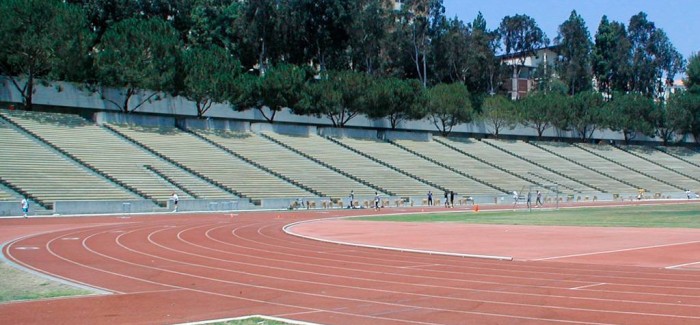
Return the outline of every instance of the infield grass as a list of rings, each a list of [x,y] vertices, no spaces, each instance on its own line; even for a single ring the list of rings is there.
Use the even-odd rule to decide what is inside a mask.
[[[410,222],[446,222],[488,224],[559,226],[621,227],[677,228],[700,228],[700,204],[676,204],[674,205],[651,205],[620,207],[607,207],[563,208],[558,210],[533,208],[531,212],[522,207],[516,210],[475,212],[469,211],[434,213],[357,218],[357,220]]]
[[[45,278],[15,269],[4,263],[0,262],[0,303],[12,301],[29,300],[52,298],[69,296],[93,294],[93,292],[73,287],[59,282],[48,280]]]

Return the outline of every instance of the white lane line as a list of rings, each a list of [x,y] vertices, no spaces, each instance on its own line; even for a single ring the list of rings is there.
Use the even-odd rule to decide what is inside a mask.
[[[434,266],[438,266],[441,264],[437,264],[433,263],[434,264],[429,264],[415,265],[409,266],[397,267],[400,269],[404,269],[421,268]]]
[[[700,261],[696,262],[694,262],[682,264],[665,267],[667,269],[671,269],[680,268],[693,265],[697,265],[700,264]]]
[[[569,289],[572,290],[578,290],[585,289],[598,286],[606,285],[608,283],[595,283],[597,284],[593,284],[582,286],[571,288]]]
[[[532,261],[538,261],[558,259],[564,258],[586,256],[604,254],[615,253],[629,251],[657,248],[674,246],[700,243],[700,241],[691,241],[687,242],[676,243],[656,245],[636,247],[623,249],[595,252],[576,254],[567,255],[550,257],[529,260]]]

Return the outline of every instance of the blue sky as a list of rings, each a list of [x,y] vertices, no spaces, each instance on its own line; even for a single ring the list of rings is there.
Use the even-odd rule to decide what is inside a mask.
[[[551,41],[557,36],[558,26],[568,18],[572,10],[576,10],[585,20],[592,38],[594,37],[601,19],[603,15],[607,15],[609,20],[622,22],[627,26],[630,18],[641,11],[645,12],[649,20],[655,23],[656,27],[664,30],[678,51],[687,59],[692,53],[700,52],[700,26],[697,21],[700,17],[700,0],[580,0],[576,1],[566,0],[537,0],[533,1],[521,0],[444,0],[447,16],[452,17],[456,16],[465,22],[471,22],[480,10],[484,16],[489,29],[496,29],[503,18],[508,15],[525,14],[535,19],[541,29],[546,33]]]

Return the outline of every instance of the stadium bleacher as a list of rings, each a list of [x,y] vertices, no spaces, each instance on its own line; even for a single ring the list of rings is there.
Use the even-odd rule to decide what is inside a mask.
[[[348,138],[341,138],[340,142],[352,148],[357,148],[365,154],[375,159],[413,176],[431,183],[443,189],[463,195],[488,194],[497,194],[501,192],[497,189],[451,171],[425,159],[419,157],[388,142],[377,140],[372,140]]]
[[[358,154],[352,150],[342,146],[318,135],[300,136],[293,136],[267,132],[265,134],[309,156],[337,169],[347,173],[376,187],[384,189],[384,193],[390,193],[396,196],[424,196],[429,191],[440,194],[440,190],[394,170],[373,160]]]
[[[6,182],[26,193],[45,206],[50,206],[57,200],[115,200],[137,199],[135,195],[94,173],[77,163],[68,159],[57,152],[4,123],[0,123],[0,146],[4,150],[0,150],[0,177]],[[7,119],[7,113],[3,111],[2,116]]]
[[[242,197],[257,200],[268,198],[288,198],[313,197],[317,195],[257,167],[248,162],[236,157],[196,136],[175,128],[139,127],[135,126],[111,125],[115,130],[155,152],[219,183],[233,190]]]
[[[83,162],[146,194],[149,198],[153,198],[160,202],[167,202],[173,193],[178,193],[181,199],[196,198],[218,199],[235,198],[233,194],[224,191],[168,163],[148,152],[128,142],[105,129],[75,115],[22,112],[17,112],[11,118],[15,122],[54,145],[64,150]]]
[[[461,153],[445,144],[446,140],[443,138],[434,137],[443,141],[428,141],[430,142],[407,140],[395,140],[394,142],[415,152],[418,152],[450,167],[454,168],[459,171],[477,178],[502,189],[506,193],[515,189],[520,189],[522,186],[534,184],[526,179],[514,175],[490,165],[483,161],[473,158],[475,156],[479,157],[479,151],[471,147],[465,149],[464,153],[474,154],[471,156]]]
[[[371,197],[377,191],[381,196],[424,197],[431,190],[435,199],[441,199],[444,191],[455,191],[458,197],[487,195],[494,196],[535,187],[556,185],[558,191],[570,194],[603,192],[632,194],[641,189],[660,195],[665,193],[700,190],[700,153],[692,148],[577,144],[558,142],[433,137],[430,141],[400,140],[389,141],[354,138],[326,138],[314,134],[302,136],[287,135],[268,131],[244,132],[119,125],[99,126],[77,115],[52,113],[0,110],[0,158],[3,162],[0,167],[0,201],[16,200],[25,192],[38,203],[48,208],[55,200],[123,200],[148,198],[161,203],[167,202],[174,191],[183,199],[249,199],[255,203],[267,199],[325,198],[346,199],[351,189],[356,197]]]
[[[212,131],[198,130],[196,133],[246,158],[257,162],[263,166],[297,181],[321,193],[323,197],[340,198],[347,197],[351,188],[357,196],[373,196],[378,189],[374,189],[351,178],[345,176],[319,164],[255,133],[249,132]],[[380,191],[382,195],[387,195]]]
[[[629,155],[620,154],[618,158],[620,163],[629,163],[634,167],[672,184],[681,189],[693,189],[700,188],[700,169],[693,165],[663,152],[651,146],[630,145],[628,146],[620,146],[619,148],[627,152]]]
[[[585,151],[588,155],[582,154],[587,160],[591,167],[595,169],[604,170],[608,173],[618,178],[633,184],[640,189],[644,189],[648,192],[663,192],[682,191],[682,188],[663,182],[659,179],[647,174],[646,176],[637,171],[645,172],[636,166],[642,162],[635,157],[624,152],[608,144],[576,144],[572,146],[578,147],[581,151]]]

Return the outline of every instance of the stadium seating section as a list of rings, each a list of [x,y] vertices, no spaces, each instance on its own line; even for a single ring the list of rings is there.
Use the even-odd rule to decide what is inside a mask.
[[[662,193],[700,190],[700,154],[691,148],[671,147],[594,145],[556,142],[433,137],[431,141],[330,138],[317,135],[295,136],[269,132],[242,132],[119,125],[97,125],[77,115],[1,110],[0,115],[0,160],[0,200],[17,200],[25,195],[47,208],[56,200],[110,200],[149,199],[163,205],[175,191],[183,199],[248,199],[255,203],[265,199],[323,197],[334,199],[346,199],[351,189],[357,197],[369,197],[378,192],[381,196],[416,197],[431,191],[440,199],[444,191],[453,191],[459,195],[499,195],[529,187],[555,185],[563,193],[636,193],[640,188],[648,192]]]

